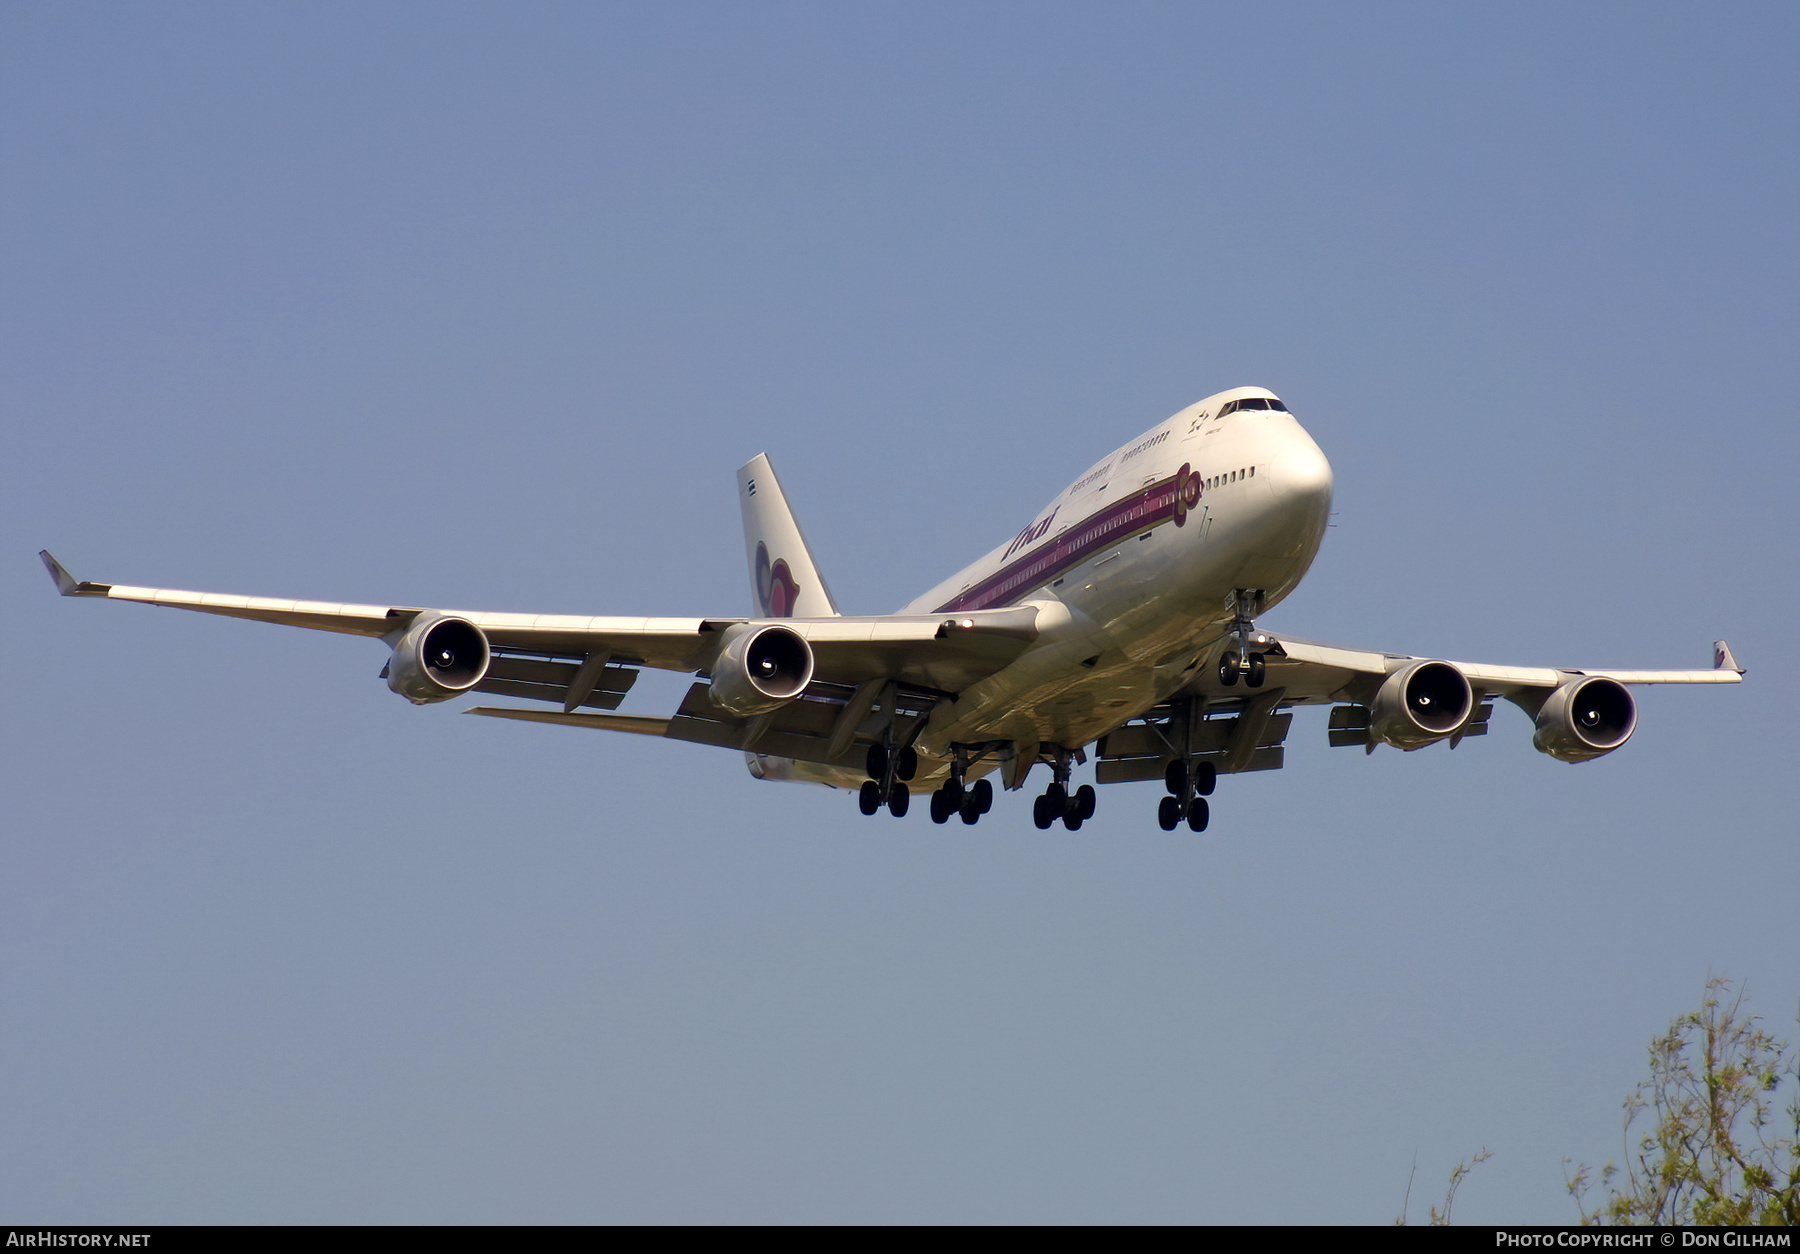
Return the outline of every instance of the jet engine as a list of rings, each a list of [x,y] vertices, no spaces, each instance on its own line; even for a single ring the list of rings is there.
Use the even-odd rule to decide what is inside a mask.
[[[1562,761],[1574,763],[1597,758],[1623,745],[1634,732],[1637,714],[1635,701],[1625,686],[1612,679],[1594,676],[1561,684],[1545,701],[1537,716],[1533,744],[1536,749]]]
[[[1374,738],[1405,750],[1418,749],[1456,732],[1468,719],[1475,705],[1471,684],[1455,666],[1443,661],[1418,661],[1388,676],[1371,703],[1370,730]]]
[[[421,617],[394,643],[394,655],[387,669],[388,687],[415,704],[426,704],[451,699],[479,684],[487,672],[491,655],[485,635],[471,621],[453,616]]]
[[[806,640],[790,628],[774,625],[757,626],[740,622],[726,630],[718,659],[712,669],[710,695],[713,703],[735,716],[750,717],[771,711],[799,696],[810,682],[814,671],[814,654]]]

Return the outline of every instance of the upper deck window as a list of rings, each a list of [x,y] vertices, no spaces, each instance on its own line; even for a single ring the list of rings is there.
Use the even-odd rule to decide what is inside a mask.
[[[1283,401],[1273,398],[1250,397],[1226,403],[1219,412],[1220,418],[1240,410],[1272,410],[1282,412],[1289,412]]]

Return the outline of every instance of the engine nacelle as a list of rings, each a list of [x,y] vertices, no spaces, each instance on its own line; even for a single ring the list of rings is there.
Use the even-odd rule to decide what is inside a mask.
[[[783,626],[740,623],[727,628],[718,658],[712,669],[710,698],[720,708],[739,717],[750,717],[774,710],[799,696],[810,682],[814,671],[814,655],[807,641],[792,629]]]
[[[1536,749],[1562,761],[1576,763],[1599,757],[1623,745],[1634,732],[1637,714],[1635,700],[1623,684],[1608,678],[1596,676],[1568,682],[1558,687],[1545,701],[1537,716],[1533,744]]]
[[[418,705],[450,699],[476,686],[486,674],[491,656],[486,636],[471,621],[453,616],[421,617],[394,643],[394,654],[387,671],[389,689]]]
[[[1388,676],[1371,704],[1370,729],[1373,737],[1390,745],[1409,750],[1420,748],[1454,733],[1467,722],[1474,708],[1474,695],[1468,680],[1455,666],[1443,661],[1418,661]]]

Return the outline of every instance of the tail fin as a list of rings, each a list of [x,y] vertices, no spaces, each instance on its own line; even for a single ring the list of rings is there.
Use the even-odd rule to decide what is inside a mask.
[[[839,611],[809,549],[766,453],[760,454],[738,470],[740,497],[756,614],[767,617],[838,617]]]

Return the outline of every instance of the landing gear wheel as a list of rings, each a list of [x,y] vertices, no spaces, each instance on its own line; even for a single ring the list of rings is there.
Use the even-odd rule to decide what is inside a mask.
[[[1193,832],[1200,832],[1206,830],[1209,820],[1209,803],[1202,797],[1195,797],[1188,808],[1187,817],[1188,825]]]
[[[968,799],[976,802],[978,814],[986,814],[991,810],[993,799],[993,787],[990,780],[984,778],[977,781],[969,792]]]
[[[1033,811],[1033,819],[1037,828],[1046,831],[1060,814],[1052,809],[1048,795],[1041,795],[1034,800]]]
[[[1063,825],[1070,832],[1078,831],[1082,825],[1083,821],[1078,809],[1070,809],[1062,818]]]
[[[1164,779],[1166,791],[1173,796],[1179,796],[1187,790],[1189,772],[1188,763],[1178,758],[1170,761],[1165,769]]]
[[[859,793],[859,809],[864,816],[873,816],[881,806],[882,802],[880,786],[875,780],[869,780],[862,784]]]
[[[1217,779],[1217,769],[1214,763],[1207,761],[1195,764],[1193,772],[1193,792],[1200,796],[1211,796],[1215,790]]]
[[[1182,807],[1178,798],[1173,796],[1166,796],[1161,799],[1158,810],[1158,818],[1159,824],[1164,831],[1174,831],[1182,819]]]
[[[916,775],[918,764],[917,752],[910,746],[904,746],[896,752],[896,778],[903,781],[911,781]]]
[[[972,796],[965,799],[959,812],[963,823],[972,826],[978,822],[983,812],[974,804],[975,800]]]
[[[1047,788],[1044,796],[1047,806],[1052,807],[1058,817],[1066,809],[1068,796],[1066,787],[1061,782],[1052,782]]]
[[[866,760],[866,770],[871,779],[879,780],[885,775],[888,762],[888,752],[885,746],[881,744],[874,744],[869,748]]]
[[[1239,654],[1233,650],[1228,650],[1221,655],[1218,666],[1218,680],[1223,687],[1231,687],[1236,685],[1241,674],[1242,666]]]
[[[951,814],[955,811],[955,807],[948,804],[947,792],[943,789],[939,789],[931,794],[929,805],[930,818],[934,824],[942,824],[947,822]]]
[[[1082,821],[1092,818],[1096,810],[1097,796],[1093,786],[1084,784],[1076,792],[1073,802],[1076,808],[1075,812]]]
[[[1264,656],[1260,653],[1252,653],[1249,657],[1246,678],[1247,686],[1251,688],[1259,688],[1263,686],[1265,675],[1265,665]]]
[[[910,792],[904,783],[896,782],[888,796],[888,807],[891,814],[897,818],[904,817],[908,811],[910,803]]]
[[[961,808],[966,796],[966,792],[961,782],[954,777],[945,781],[939,790],[945,797],[947,811],[954,811]]]

